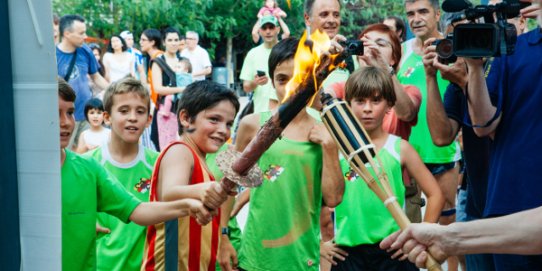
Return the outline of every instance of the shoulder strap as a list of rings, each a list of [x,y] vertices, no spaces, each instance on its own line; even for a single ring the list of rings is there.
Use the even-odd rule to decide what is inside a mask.
[[[162,70],[163,71],[164,71],[170,80],[171,85],[175,87],[177,86],[176,81],[176,77],[175,73],[169,66],[163,57],[165,57],[162,55],[161,57],[157,57],[152,61],[158,64]]]
[[[66,74],[64,77],[64,79],[67,83],[68,82],[71,75],[76,61],[77,53],[77,48],[74,52],[70,62],[70,64]]]

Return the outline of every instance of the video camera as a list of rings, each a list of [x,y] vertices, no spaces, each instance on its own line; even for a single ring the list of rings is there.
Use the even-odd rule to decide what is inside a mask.
[[[529,5],[529,3],[520,3],[519,0],[505,0],[495,5],[479,5],[474,7],[468,0],[445,0],[442,5],[443,10],[447,12],[458,12],[462,11],[464,18],[470,21],[471,23],[455,25],[453,36],[453,51],[456,56],[476,58],[509,55],[514,52],[517,35],[515,26],[507,22],[507,19],[518,17],[520,9]],[[476,23],[475,21],[480,18],[484,18],[484,23]]]

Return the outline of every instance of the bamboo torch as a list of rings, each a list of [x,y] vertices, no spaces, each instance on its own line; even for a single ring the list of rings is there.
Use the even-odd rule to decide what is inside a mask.
[[[342,154],[348,161],[351,167],[366,183],[369,187],[385,205],[400,228],[404,229],[411,223],[399,205],[396,198],[393,193],[387,176],[380,160],[376,153],[374,145],[360,123],[354,116],[350,108],[345,102],[335,98],[328,94],[323,94],[321,99],[324,106],[321,113],[323,122],[337,144]],[[438,271],[442,270],[440,265],[430,254],[426,262],[426,266],[429,271]],[[374,169],[374,175],[368,170],[368,166]]]

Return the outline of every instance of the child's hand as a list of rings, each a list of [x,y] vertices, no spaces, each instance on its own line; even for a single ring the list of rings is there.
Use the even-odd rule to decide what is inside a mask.
[[[112,231],[110,229],[103,227],[97,223],[96,224],[96,232],[97,234],[99,233],[103,233],[108,234]]]
[[[339,248],[332,240],[326,242],[322,242],[320,245],[320,252],[321,258],[326,260],[332,264],[333,265],[337,265],[337,262],[333,259],[337,259],[343,262],[348,255],[348,253],[347,252]]]
[[[309,141],[310,141],[314,143],[322,145],[324,147],[336,147],[335,143],[331,136],[325,127],[324,124],[321,123],[314,126],[313,127],[309,133]]]
[[[201,200],[204,205],[208,208],[212,210],[215,210],[219,208],[227,199],[228,195],[227,191],[225,191],[219,183],[215,182],[209,182],[203,192],[201,196]]]
[[[216,212],[210,212],[203,204],[203,203],[197,200],[193,199],[184,199],[184,200],[188,206],[188,213],[190,216],[195,218],[199,225],[205,225],[209,223],[212,219],[213,215],[216,215]]]

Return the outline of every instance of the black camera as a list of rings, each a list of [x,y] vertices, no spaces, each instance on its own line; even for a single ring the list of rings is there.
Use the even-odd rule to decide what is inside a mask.
[[[436,51],[438,56],[437,58],[440,63],[445,64],[449,64],[454,63],[457,61],[457,57],[455,53],[454,54],[453,41],[453,35],[449,34],[446,38],[436,40],[431,44],[436,46]]]
[[[507,22],[506,19],[517,17],[521,8],[526,6],[518,1],[520,0],[506,0],[495,5],[480,5],[473,7],[471,3],[465,0],[445,0],[442,6],[446,12],[454,12],[463,11],[463,17],[472,23],[462,24],[455,26],[453,36],[453,50],[456,56],[473,58],[499,56],[512,54],[514,51],[517,35],[515,26]],[[478,18],[483,18],[485,23],[474,23]]]
[[[347,54],[352,55],[360,55],[360,56],[364,54],[364,49],[363,42],[359,40],[351,39],[348,40],[344,42],[340,42],[340,45],[343,46],[344,49]]]

